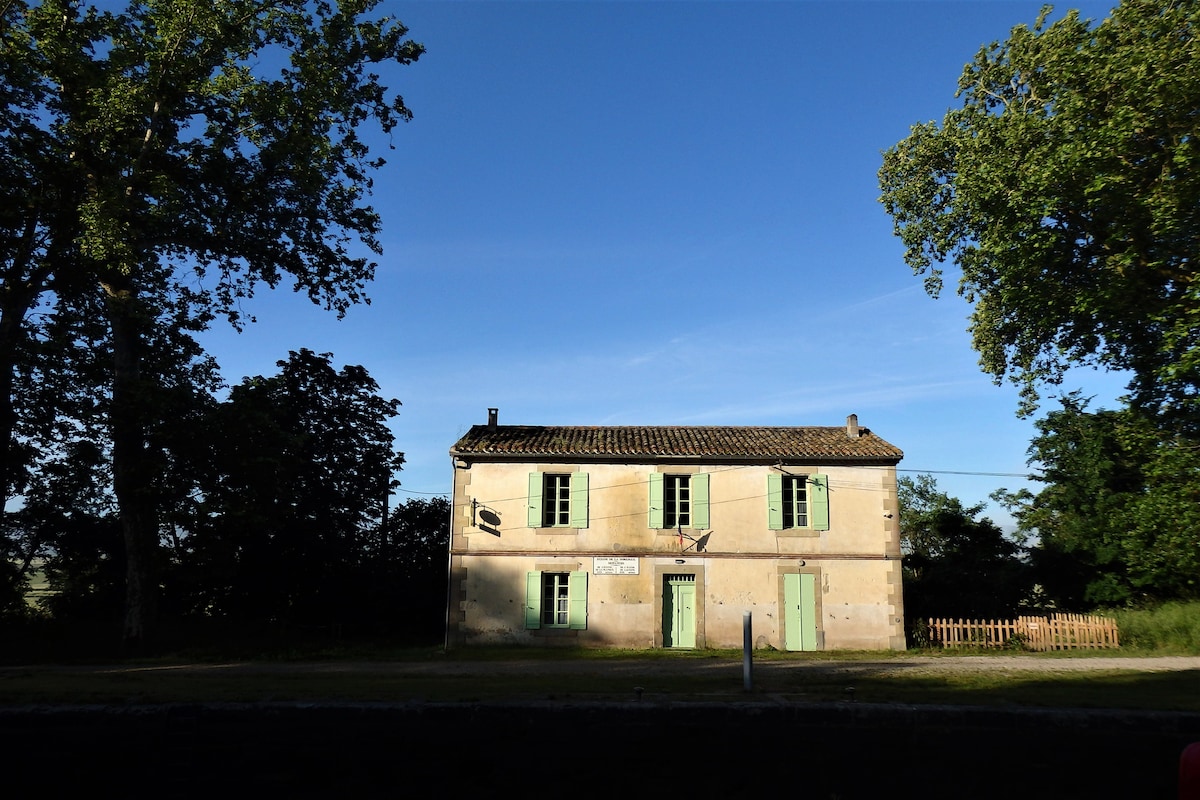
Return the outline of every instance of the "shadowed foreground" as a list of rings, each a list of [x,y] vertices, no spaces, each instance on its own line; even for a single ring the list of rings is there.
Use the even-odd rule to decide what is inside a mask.
[[[988,797],[1175,798],[1178,757],[1185,744],[1200,740],[1200,713],[1080,711],[836,703],[543,703],[511,704],[234,704],[0,709],[0,749],[7,761],[5,788],[49,796],[116,793],[128,797],[152,796],[196,797],[234,790],[239,794],[403,796],[434,791],[451,797],[490,796],[503,787],[557,787],[585,796],[700,790],[702,796],[750,797],[785,789],[814,798],[939,797]]]

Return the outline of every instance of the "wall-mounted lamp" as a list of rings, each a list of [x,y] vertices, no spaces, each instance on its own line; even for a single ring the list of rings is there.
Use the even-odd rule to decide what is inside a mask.
[[[501,522],[499,515],[493,510],[480,502],[476,499],[472,497],[471,504],[471,526],[498,528]]]
[[[675,563],[681,565],[686,563],[686,560],[682,559],[675,559]]]
[[[806,561],[804,560],[800,560],[799,562],[799,566],[802,567],[806,566]]]

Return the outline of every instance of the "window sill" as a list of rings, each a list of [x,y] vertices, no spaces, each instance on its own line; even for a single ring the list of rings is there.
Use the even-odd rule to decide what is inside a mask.
[[[793,528],[773,531],[777,537],[788,538],[819,538],[825,531],[815,529],[799,528]]]
[[[573,536],[578,535],[578,532],[585,529],[570,527],[545,527],[541,528],[536,528],[532,529],[536,535],[569,535]]]

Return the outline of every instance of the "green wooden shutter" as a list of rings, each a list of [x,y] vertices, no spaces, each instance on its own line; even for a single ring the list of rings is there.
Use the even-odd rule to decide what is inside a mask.
[[[830,526],[829,517],[828,479],[826,475],[817,474],[809,476],[808,489],[808,498],[811,527],[816,530],[829,530]]]
[[[541,472],[529,473],[528,494],[528,510],[527,523],[529,528],[539,528],[543,526],[543,477]]]
[[[785,607],[782,615],[784,619],[784,646],[786,650],[795,651],[816,651],[815,576],[808,573],[784,575],[785,587]]]
[[[649,528],[664,528],[664,490],[663,473],[651,473],[649,477]]]
[[[775,473],[768,473],[767,480],[768,525],[770,530],[783,530],[783,510],[782,475]]]
[[[815,584],[815,574],[799,574],[800,582],[800,624],[802,635],[802,649],[808,651],[816,651],[816,647]]]
[[[784,629],[783,641],[785,650],[792,651],[801,650],[800,613],[800,590],[799,575],[793,574],[784,574],[784,608],[782,614]]]
[[[691,494],[691,527],[695,529],[708,529],[710,520],[709,507],[709,474],[696,474],[691,476],[690,482]]]
[[[589,515],[589,474],[581,471],[570,474],[570,528],[587,528]]]
[[[573,571],[568,574],[568,620],[570,629],[579,630],[587,629],[587,583],[588,573],[584,571]]]
[[[541,599],[542,573],[538,571],[529,571],[527,575],[527,580],[525,604],[525,629],[541,629]]]

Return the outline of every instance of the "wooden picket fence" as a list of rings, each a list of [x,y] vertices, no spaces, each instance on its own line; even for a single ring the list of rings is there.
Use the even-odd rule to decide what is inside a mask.
[[[1025,616],[1012,620],[992,620],[986,621],[942,619],[928,619],[929,644],[945,648],[964,647],[1006,647],[1015,645],[1025,649],[1041,651],[1072,649],[1116,648],[1120,647],[1116,619],[1091,615],[1071,614],[1055,614],[1051,616]]]

